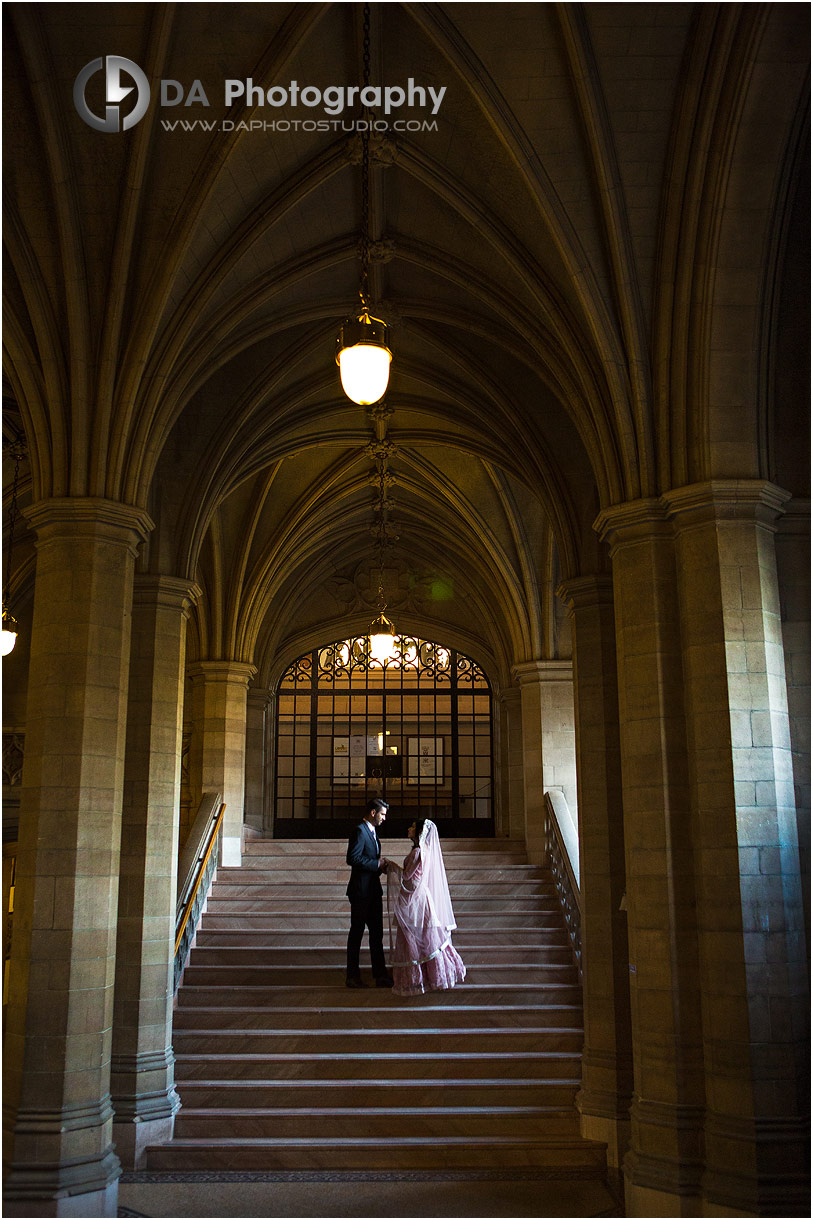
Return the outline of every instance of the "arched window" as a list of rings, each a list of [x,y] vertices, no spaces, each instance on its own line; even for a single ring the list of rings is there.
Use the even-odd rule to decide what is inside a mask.
[[[394,655],[383,664],[370,657],[368,636],[331,643],[302,656],[282,675],[276,701],[275,836],[283,837],[344,835],[359,819],[369,798],[380,795],[390,803],[389,825],[405,829],[415,817],[431,817],[442,823],[446,834],[493,835],[493,766],[491,692],[487,677],[471,658],[438,644],[408,636],[396,636]]]

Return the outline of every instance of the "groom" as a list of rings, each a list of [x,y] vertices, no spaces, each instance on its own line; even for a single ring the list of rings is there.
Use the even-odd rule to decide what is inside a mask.
[[[387,803],[378,797],[368,802],[364,818],[350,836],[346,860],[351,867],[351,875],[346,892],[351,904],[351,923],[347,944],[346,986],[350,988],[366,987],[360,976],[359,956],[365,925],[368,929],[372,968],[377,987],[392,987],[393,981],[386,969],[383,946],[382,886],[378,876],[386,870],[387,860],[381,858],[377,828],[385,821],[388,808]]]

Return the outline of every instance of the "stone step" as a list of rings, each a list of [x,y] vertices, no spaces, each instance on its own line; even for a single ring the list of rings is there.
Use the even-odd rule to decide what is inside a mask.
[[[541,1039],[548,1031],[581,1027],[582,1009],[577,1005],[549,1004],[544,1007],[510,1004],[500,1006],[467,1004],[418,1006],[411,1002],[381,1004],[375,999],[383,993],[371,988],[368,993],[349,992],[349,995],[365,994],[364,1004],[354,1004],[350,1001],[340,1006],[321,1005],[310,1007],[230,1006],[226,995],[221,1004],[216,1004],[211,994],[203,995],[200,1004],[183,1004],[175,1010],[174,1028],[180,1034],[188,1030],[213,1030],[246,1031],[323,1031],[328,1032],[406,1030],[416,1032],[447,1027],[450,1031],[498,1033],[502,1030],[520,1027],[537,1029]]]
[[[256,931],[283,932],[287,929],[292,932],[346,929],[349,925],[349,904],[345,901],[342,907],[318,912],[291,912],[231,915],[224,913],[213,914],[209,911],[203,916],[201,932],[252,930]],[[461,930],[472,931],[486,931],[517,928],[518,922],[524,931],[531,924],[536,929],[562,931],[562,915],[555,911],[532,912],[532,920],[522,919],[526,912],[510,910],[503,913],[479,913],[469,912],[462,916],[457,912],[458,920],[463,920]]]
[[[380,1140],[384,1132],[387,1141],[420,1133],[423,1138],[465,1133],[467,1137],[498,1136],[542,1137],[550,1135],[578,1135],[578,1119],[574,1108],[522,1106],[508,1107],[414,1107],[394,1105],[362,1109],[346,1106],[280,1109],[273,1111],[219,1107],[200,1111],[184,1107],[175,1116],[175,1131],[177,1140],[215,1138],[226,1129],[232,1139],[297,1139],[344,1138]]]
[[[182,1102],[171,1144],[148,1149],[149,1170],[345,1169],[543,1167],[548,1172],[601,1178],[605,1170],[605,1146],[580,1140],[575,1102],[583,1041],[581,991],[550,870],[528,865],[523,845],[491,840],[445,840],[444,851],[459,928],[453,938],[469,970],[466,981],[451,991],[404,999],[372,986],[360,991],[344,988],[345,947],[349,920],[344,840],[278,841],[251,839],[241,870],[220,869],[179,993],[173,1028],[177,1086]],[[404,845],[382,842],[383,854],[399,859]],[[363,976],[369,979],[367,944],[362,947]]]
[[[523,1005],[540,1007],[550,1004],[580,1005],[582,988],[574,984],[474,981],[468,978],[449,992],[434,992],[411,998],[413,1008],[454,1007],[471,1003],[497,1005],[522,1002]],[[343,976],[339,976],[335,986],[296,986],[283,983],[251,986],[244,985],[228,988],[228,1003],[232,1006],[299,1007],[345,1006],[357,1007],[364,993],[345,989]],[[210,985],[201,986],[186,982],[186,974],[178,1006],[212,1005],[212,990]],[[399,998],[382,988],[366,988],[366,995],[376,998],[376,1006],[380,1005],[382,996],[390,994],[390,1002],[397,1007]]]
[[[208,900],[207,913],[223,915],[233,911],[235,915],[257,913],[265,915],[290,914],[306,916],[320,914],[331,915],[335,918],[349,919],[349,903],[344,893],[333,895],[319,892],[321,887],[313,887],[314,894],[301,893],[300,887],[292,887],[296,892],[287,897],[283,895],[269,897],[259,902],[252,899],[220,901],[215,894]],[[481,894],[473,894],[462,897],[453,897],[454,911],[459,924],[468,924],[470,915],[483,916],[493,914],[503,917],[512,913],[528,915],[549,913],[561,918],[557,899],[554,895],[504,896],[490,898]]]
[[[544,1168],[550,1177],[574,1175],[603,1179],[606,1172],[606,1146],[575,1137],[547,1134],[543,1140],[506,1136],[439,1135],[429,1138],[423,1133],[394,1138],[383,1125],[372,1140],[359,1136],[271,1140],[243,1139],[175,1140],[166,1145],[147,1148],[147,1168],[154,1171],[213,1170],[249,1171],[254,1170],[448,1169],[507,1168]]]
[[[342,943],[334,946],[291,946],[287,947],[259,946],[214,947],[198,944],[191,950],[190,967],[228,966],[232,967],[245,966],[259,969],[301,967],[343,967],[346,962],[346,946]],[[492,966],[567,967],[573,964],[572,952],[568,946],[555,947],[489,946],[476,947],[469,945],[465,950],[464,960],[467,968],[482,965]],[[456,934],[453,941],[462,954],[462,946]]]
[[[356,1054],[371,1041],[372,1032],[377,1054],[400,1053],[406,1060],[414,1050],[423,1053],[473,1053],[496,1050],[506,1053],[551,1051],[566,1052],[580,1051],[583,1041],[579,1018],[570,1013],[571,1025],[566,1022],[566,1014],[561,1013],[561,1028],[541,1029],[533,1025],[498,1028],[484,1026],[458,1029],[439,1027],[410,1028],[398,1027],[307,1028],[247,1030],[225,1027],[215,1030],[177,1030],[174,1046],[177,1054],[200,1056],[233,1054],[237,1045],[241,1054],[263,1056],[270,1054]]]
[[[344,850],[339,855],[333,856],[320,853],[276,856],[269,854],[243,856],[244,863],[238,868],[221,866],[218,871],[218,880],[223,879],[239,878],[240,874],[266,871],[270,874],[292,871],[329,876],[331,872],[340,872],[346,879],[349,871]],[[551,877],[550,869],[528,863],[524,857],[513,853],[496,852],[458,853],[446,854],[445,861],[448,878],[470,870],[477,876],[497,871],[516,872],[518,877],[525,875]],[[395,845],[382,841],[382,856],[402,865],[408,853],[401,844]]]
[[[376,1048],[374,1052],[335,1055],[307,1052],[255,1055],[239,1053],[210,1054],[202,1057],[178,1052],[175,1057],[175,1079],[179,1085],[184,1084],[183,1097],[187,1097],[185,1081],[209,1081],[216,1076],[220,1081],[247,1080],[305,1080],[314,1077],[321,1081],[342,1081],[373,1072],[378,1080],[402,1080],[405,1069],[424,1080],[467,1079],[524,1080],[530,1078],[543,1078],[547,1080],[579,1080],[581,1061],[578,1051],[501,1052],[489,1050],[481,1052],[431,1053],[415,1051],[406,1062],[403,1053],[382,1053]]]
[[[376,1079],[348,1078],[333,1080],[281,1080],[265,1079],[232,1081],[227,1078],[183,1083],[182,1094],[184,1111],[228,1110],[264,1111],[270,1116],[281,1109],[295,1114],[299,1109],[317,1110],[321,1107],[354,1109],[361,1114],[366,1109],[385,1109],[394,1105],[428,1109],[467,1108],[480,1112],[484,1109],[527,1108],[565,1109],[572,1107],[579,1080],[530,1078],[505,1081],[498,1078],[444,1078],[440,1080],[403,1078]],[[368,1064],[369,1071],[376,1072],[376,1064]]]
[[[259,856],[308,856],[316,854],[335,855],[344,860],[347,849],[347,837],[342,838],[264,839],[252,838],[246,845],[243,859]],[[511,840],[503,838],[452,838],[444,837],[441,842],[444,856],[473,853],[489,855],[502,852],[527,859],[525,845],[522,840]],[[385,830],[381,843],[405,843],[407,842],[389,834]]]
[[[306,897],[322,893],[327,896],[345,896],[349,877],[348,869],[335,876],[333,870],[327,875],[321,875],[315,870],[291,872],[284,870],[275,873],[263,872],[250,879],[245,872],[242,878],[219,879],[212,887],[212,895],[221,898],[239,898],[244,895],[256,899],[293,896],[299,891]],[[479,877],[470,870],[457,874],[448,873],[451,899],[469,897],[481,892],[487,897],[515,893],[519,896],[556,895],[555,883],[545,877],[523,876],[512,878],[508,870],[485,871]],[[382,876],[382,885],[386,894],[387,884]],[[393,888],[397,894],[397,883]]]
[[[294,952],[331,948],[345,949],[347,940],[347,926],[338,928],[334,926],[323,931],[254,931],[237,929],[233,931],[199,931],[196,938],[196,947],[244,950],[287,948]],[[566,949],[570,953],[570,942],[561,925],[554,929],[520,928],[473,931],[465,928],[454,930],[454,943],[463,956],[472,950],[490,947],[499,952],[506,951],[513,947],[534,949],[541,952]],[[366,934],[363,945],[367,944]]]
[[[329,988],[344,984],[345,962],[338,958],[335,962],[326,964],[311,963],[303,965],[189,964],[184,973],[184,984],[193,987],[228,989],[280,986]],[[532,965],[521,963],[496,963],[490,961],[482,964],[470,963],[467,967],[467,979],[471,984],[559,986],[564,984],[576,986],[578,981],[576,968],[573,963],[549,965]]]

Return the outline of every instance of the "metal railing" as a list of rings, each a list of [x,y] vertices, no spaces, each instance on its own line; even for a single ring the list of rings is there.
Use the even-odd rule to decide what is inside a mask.
[[[184,883],[179,889],[179,897],[176,909],[176,925],[174,967],[174,990],[177,991],[217,867],[221,844],[226,804],[221,802],[220,794],[204,794],[187,844],[181,858],[181,865],[184,872]]]
[[[561,905],[580,979],[582,974],[581,915],[580,890],[558,821],[551,792],[546,792],[544,806],[545,811],[544,824],[545,845],[559,900]],[[562,793],[556,793],[556,798],[564,802]]]

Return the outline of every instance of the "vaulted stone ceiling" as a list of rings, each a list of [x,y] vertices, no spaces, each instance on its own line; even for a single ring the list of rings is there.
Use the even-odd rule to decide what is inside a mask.
[[[372,5],[372,83],[446,88],[434,131],[377,135],[372,144],[373,299],[390,326],[395,361],[388,395],[397,541],[387,559],[387,594],[401,628],[458,643],[504,680],[512,663],[554,652],[562,644],[553,593],[559,577],[597,570],[603,562],[591,526],[599,508],[709,476],[770,477],[765,370],[777,300],[763,300],[767,274],[781,284],[805,127],[806,5],[462,4]],[[314,640],[363,630],[371,612],[373,423],[343,396],[333,360],[336,329],[357,298],[360,207],[359,137],[340,131],[240,131],[241,123],[325,117],[322,112],[223,105],[223,78],[324,87],[362,79],[360,4],[9,5],[6,41],[7,270],[6,387],[21,413],[31,452],[29,496],[102,495],[147,507],[157,526],[142,560],[149,569],[196,579],[205,592],[196,614],[192,655],[252,660],[265,681]],[[110,52],[134,59],[151,77],[203,82],[212,107],[158,108],[126,135],[102,135],[83,124],[71,105],[74,78],[90,57]],[[161,120],[233,119],[234,131],[165,131]]]

